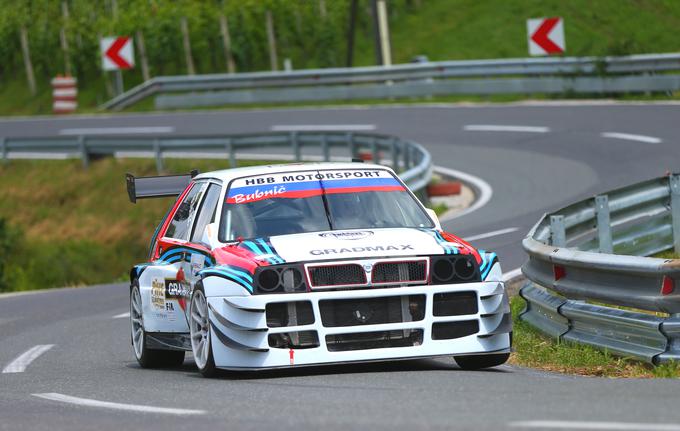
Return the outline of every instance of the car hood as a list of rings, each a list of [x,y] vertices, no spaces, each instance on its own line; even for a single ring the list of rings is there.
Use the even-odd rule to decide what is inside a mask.
[[[332,231],[276,236],[270,237],[267,242],[271,247],[271,252],[287,263],[326,260],[349,259],[372,257],[391,257],[423,255],[458,254],[473,254],[478,255],[475,249],[460,239],[448,234],[446,240],[439,231],[428,229],[402,228]]]

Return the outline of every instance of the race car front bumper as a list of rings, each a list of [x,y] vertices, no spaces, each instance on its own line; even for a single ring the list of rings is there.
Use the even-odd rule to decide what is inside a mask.
[[[310,365],[490,353],[505,353],[510,351],[512,324],[508,299],[503,281],[459,284],[411,286],[391,288],[245,296],[208,297],[211,326],[211,342],[216,367],[226,369],[262,369]]]

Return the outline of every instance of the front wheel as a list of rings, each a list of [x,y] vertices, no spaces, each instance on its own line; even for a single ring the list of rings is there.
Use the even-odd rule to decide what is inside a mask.
[[[210,339],[211,335],[207,300],[203,288],[199,285],[194,290],[191,301],[190,310],[190,334],[193,356],[199,372],[205,377],[212,377],[216,375],[217,371],[213,357]]]
[[[142,301],[138,282],[136,279],[133,283],[130,298],[130,309],[131,339],[134,353],[137,360],[142,368],[152,368],[175,367],[182,365],[184,361],[185,351],[148,349],[146,345],[146,333],[144,329],[143,320]]]
[[[461,369],[468,370],[476,370],[494,367],[504,364],[509,359],[510,353],[504,353],[500,354],[474,355],[458,356],[454,356],[455,361]]]

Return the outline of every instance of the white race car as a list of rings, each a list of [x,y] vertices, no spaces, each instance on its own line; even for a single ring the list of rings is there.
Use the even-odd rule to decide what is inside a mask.
[[[134,353],[142,367],[174,366],[183,363],[185,351],[191,351],[200,373],[212,377],[218,369],[247,370],[327,364],[452,356],[461,368],[474,369],[500,365],[508,359],[511,346],[512,321],[501,269],[495,254],[477,250],[461,239],[442,231],[434,212],[425,208],[389,167],[354,163],[322,163],[250,167],[187,175],[138,178],[128,174],[128,192],[132,201],[143,197],[179,196],[152,238],[149,262],[135,266],[130,273],[131,336]]]

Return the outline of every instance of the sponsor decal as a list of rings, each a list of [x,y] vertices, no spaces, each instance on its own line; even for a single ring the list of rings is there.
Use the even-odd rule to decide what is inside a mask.
[[[270,198],[302,198],[337,193],[353,193],[371,191],[401,191],[405,188],[392,174],[383,170],[346,170],[344,171],[325,171],[293,173],[242,178],[234,181],[230,188],[226,199],[227,203],[236,204],[247,203]]]
[[[188,297],[191,292],[191,285],[183,280],[182,281],[173,279],[165,279],[164,286],[164,290],[166,298],[171,298],[175,299]]]
[[[405,244],[400,245],[377,246],[355,247],[347,247],[336,249],[321,249],[311,250],[309,253],[314,256],[336,254],[370,252],[385,251],[383,252],[396,251],[405,251],[403,250],[415,251],[413,245]]]
[[[294,364],[294,350],[292,349],[289,350],[289,355],[290,365],[293,366]]]
[[[270,189],[260,190],[259,188],[255,189],[252,193],[246,194],[242,193],[230,194],[229,200],[237,204],[260,200],[285,194],[286,190],[285,186],[274,186]]]
[[[164,280],[157,278],[153,278],[151,284],[151,302],[153,307],[158,310],[165,310],[165,285]]]
[[[197,276],[199,271],[203,269],[205,265],[205,256],[199,253],[192,253],[190,262],[191,272],[194,277],[196,277]]]
[[[345,232],[339,231],[334,232],[329,232],[317,234],[323,238],[331,238],[343,240],[357,240],[366,238],[371,236],[375,233],[372,231],[349,231]]]

